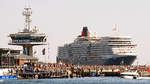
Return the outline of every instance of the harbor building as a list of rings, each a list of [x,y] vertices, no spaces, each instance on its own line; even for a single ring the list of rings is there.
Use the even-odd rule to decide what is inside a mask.
[[[11,45],[15,45],[24,47],[23,48],[23,54],[17,55],[16,58],[17,59],[19,60],[19,65],[23,65],[25,63],[36,63],[38,62],[38,58],[36,57],[34,57],[33,52],[33,46],[42,45],[46,45],[47,37],[45,33],[38,33],[38,30],[36,26],[33,28],[31,28],[31,21],[30,17],[32,13],[31,8],[24,8],[24,10],[22,14],[23,14],[24,17],[25,15],[25,23],[24,28],[23,30],[13,34],[10,34],[9,36],[11,39],[11,41],[7,44]]]
[[[20,54],[20,50],[11,49],[7,48],[0,48],[0,68],[10,67],[14,67],[14,65],[19,64],[16,62],[20,62],[16,59],[15,55],[16,56]]]

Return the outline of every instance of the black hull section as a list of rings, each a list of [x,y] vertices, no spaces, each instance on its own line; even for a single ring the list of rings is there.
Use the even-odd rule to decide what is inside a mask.
[[[111,58],[107,60],[104,64],[105,65],[130,65],[135,61],[136,57],[137,56],[125,56],[123,57]]]
[[[77,64],[82,65],[131,65],[135,60],[136,58],[137,57],[132,55],[131,57],[131,55],[127,56],[120,56],[116,55],[118,56],[111,58],[106,59],[108,58],[104,59],[96,60],[87,61],[79,60],[76,60],[76,62],[74,57],[74,61],[69,61],[73,59],[69,58],[65,59],[57,59],[57,62],[61,61],[60,60],[67,64],[72,64],[79,65]]]

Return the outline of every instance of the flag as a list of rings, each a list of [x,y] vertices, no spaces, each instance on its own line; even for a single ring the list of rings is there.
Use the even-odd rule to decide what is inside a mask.
[[[45,47],[42,51],[42,54],[45,55]]]
[[[148,68],[147,67],[147,72],[150,72],[150,69]]]
[[[117,24],[115,24],[115,28],[114,26],[113,31],[118,31],[117,28]]]
[[[5,61],[8,62],[8,58],[6,58]]]
[[[113,31],[117,31],[117,28],[113,28]]]
[[[38,51],[34,51],[34,54],[38,53],[36,52]]]

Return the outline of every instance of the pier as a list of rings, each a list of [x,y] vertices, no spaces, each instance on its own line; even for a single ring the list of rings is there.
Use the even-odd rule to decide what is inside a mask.
[[[19,79],[37,79],[54,78],[72,78],[89,77],[98,77],[102,76],[100,77],[111,76],[117,76],[119,77],[121,72],[128,72],[132,70],[137,70],[140,74],[141,76],[150,77],[150,66],[98,66],[95,65],[91,66],[93,65],[88,66],[84,65],[76,65],[68,64],[64,65],[56,64],[51,64],[47,63],[49,64],[35,64],[35,65],[31,67],[32,66],[20,67],[14,69],[16,69],[15,73],[12,74],[17,75],[18,75]]]

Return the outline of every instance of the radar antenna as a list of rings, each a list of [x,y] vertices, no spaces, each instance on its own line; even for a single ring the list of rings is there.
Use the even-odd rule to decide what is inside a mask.
[[[26,3],[26,5],[22,14],[23,14],[24,17],[25,15],[25,23],[24,30],[22,31],[26,32],[29,32],[30,30],[30,24],[32,20],[31,21],[30,17],[32,13],[29,3],[29,0],[28,2],[28,6]]]

